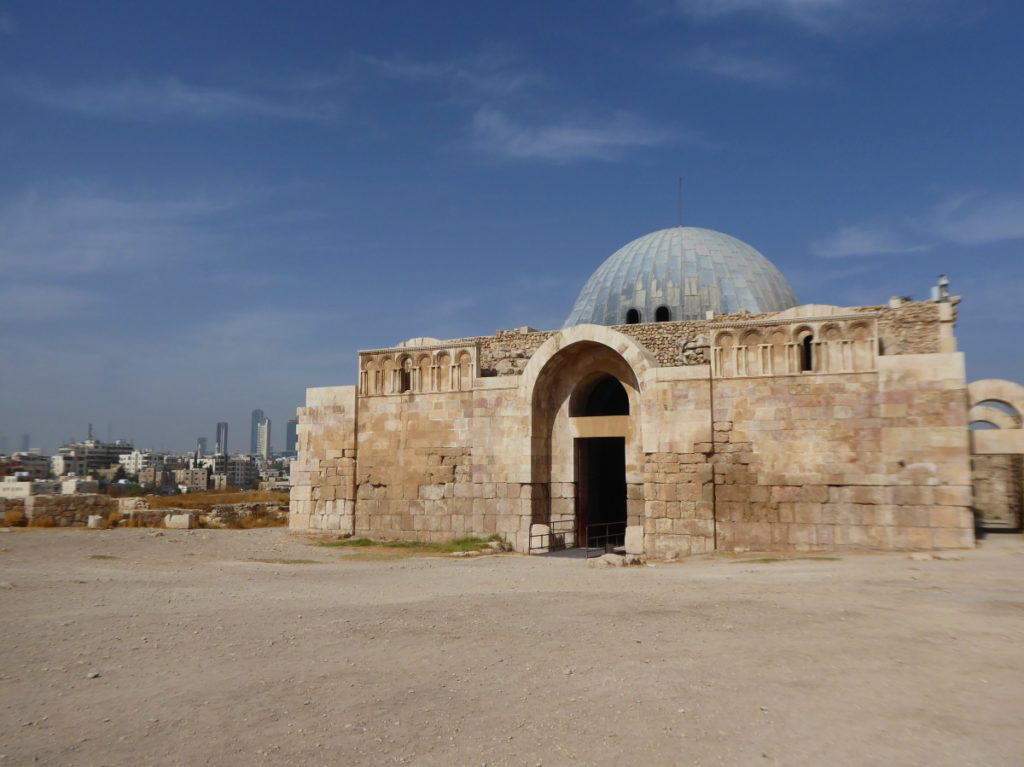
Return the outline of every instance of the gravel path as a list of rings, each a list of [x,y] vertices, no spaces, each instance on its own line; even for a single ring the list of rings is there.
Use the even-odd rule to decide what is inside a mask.
[[[897,554],[761,563],[713,557],[654,567],[593,569],[578,560],[498,556],[476,559],[412,558],[366,561],[342,550],[317,547],[282,530],[220,531],[94,531],[17,530],[0,534],[0,764],[98,765],[564,765],[1021,765],[1024,759],[1024,542],[1020,536],[993,537],[958,560],[917,561]]]

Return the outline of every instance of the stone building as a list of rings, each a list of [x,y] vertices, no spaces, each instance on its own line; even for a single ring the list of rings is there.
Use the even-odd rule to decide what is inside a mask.
[[[966,384],[964,355],[956,349],[954,326],[959,299],[942,288],[931,302],[897,299],[875,306],[799,305],[779,271],[755,249],[725,234],[680,226],[642,237],[613,254],[587,282],[561,331],[525,328],[454,340],[416,338],[395,347],[360,351],[356,385],[307,389],[307,404],[298,410],[298,458],[292,465],[290,528],[389,539],[445,540],[462,536],[498,534],[520,551],[611,542],[650,556],[754,550],[920,549],[973,546],[975,531],[974,494],[984,481],[991,497],[1019,497],[1020,477],[994,460],[975,458],[975,468],[989,479],[972,476],[972,448],[980,457],[1024,452],[1019,416],[1024,410],[1024,388],[1003,380]],[[1008,415],[1000,430],[970,431],[969,423],[999,418],[977,406]]]

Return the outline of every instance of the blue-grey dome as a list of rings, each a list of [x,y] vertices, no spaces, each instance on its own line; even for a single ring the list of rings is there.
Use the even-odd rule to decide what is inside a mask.
[[[754,248],[726,234],[696,227],[675,227],[650,233],[629,243],[610,256],[593,274],[582,289],[564,327],[587,323],[607,325],[625,324],[630,321],[649,322],[664,318],[665,309],[671,321],[704,319],[708,310],[721,314],[747,310],[753,313],[780,311],[798,305],[792,289],[777,268]],[[626,317],[634,309],[639,316]]]

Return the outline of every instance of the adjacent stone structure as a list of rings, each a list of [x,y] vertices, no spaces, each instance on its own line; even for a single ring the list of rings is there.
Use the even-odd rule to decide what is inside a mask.
[[[849,548],[918,549],[973,546],[972,445],[965,363],[953,336],[957,299],[942,295],[935,302],[896,300],[874,307],[795,306],[780,311],[717,313],[705,320],[635,322],[640,313],[630,309],[623,325],[580,324],[545,333],[523,328],[490,336],[448,340],[420,338],[395,347],[360,352],[358,385],[308,389],[306,405],[298,410],[298,457],[292,466],[290,528],[378,538],[438,541],[469,535],[499,535],[518,551],[543,550],[554,544],[602,543],[605,532],[616,529],[628,552],[669,557],[720,550],[829,551]],[[691,295],[705,301],[757,292],[756,273],[707,291],[696,276],[673,294],[685,303],[644,310],[659,317],[692,316]],[[636,301],[660,288],[656,274]]]

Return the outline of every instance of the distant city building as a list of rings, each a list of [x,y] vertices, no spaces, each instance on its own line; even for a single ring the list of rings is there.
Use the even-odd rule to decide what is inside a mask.
[[[297,435],[297,431],[298,419],[291,419],[287,421],[286,430],[286,437],[285,454],[292,457],[296,455]]]
[[[6,455],[8,451],[8,440],[6,435],[0,435],[0,455]]]
[[[96,474],[113,466],[120,467],[120,456],[134,451],[133,444],[124,440],[116,440],[112,442],[103,442],[93,439],[83,441],[69,444],[59,447],[58,454],[51,459],[51,467],[56,476]]]
[[[209,469],[205,468],[188,468],[176,470],[174,473],[175,482],[183,492],[194,492],[207,490],[209,486]]]
[[[99,490],[99,484],[98,480],[77,477],[60,481],[60,493],[64,495],[97,493]]]
[[[119,456],[119,462],[127,474],[137,476],[143,470],[147,468],[153,468],[158,471],[162,471],[164,467],[164,460],[162,454],[144,451],[133,450],[131,453],[126,453]]]
[[[36,451],[19,452],[13,454],[7,462],[5,473],[17,477],[26,477],[30,479],[45,479],[49,477],[51,472],[50,458]]]
[[[259,467],[256,460],[250,456],[238,456],[230,459],[227,463],[227,470],[228,484],[232,487],[243,489],[253,488],[258,482],[260,477]]]
[[[21,446],[20,451],[27,453],[30,449],[30,435],[26,433],[22,435],[21,440]]]
[[[147,467],[139,471],[136,481],[140,485],[144,487],[151,487],[157,489],[171,486],[173,483],[173,473],[164,469],[153,467]]]
[[[201,456],[208,454],[208,441],[206,437],[198,437],[197,440],[196,447],[197,453]]]
[[[254,409],[251,414],[251,441],[249,454],[256,455],[258,452],[258,424],[264,420],[264,411],[260,409]]]
[[[218,422],[216,428],[216,454],[221,455],[228,455],[228,422]]]
[[[255,454],[264,459],[269,459],[271,456],[271,422],[269,418],[263,418],[257,425],[257,440]]]

